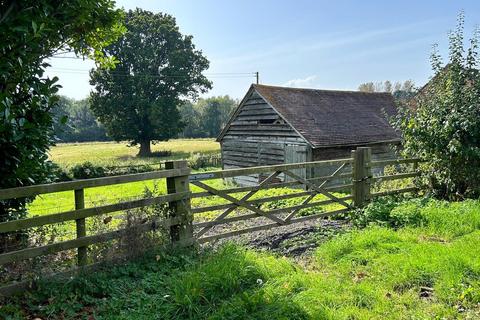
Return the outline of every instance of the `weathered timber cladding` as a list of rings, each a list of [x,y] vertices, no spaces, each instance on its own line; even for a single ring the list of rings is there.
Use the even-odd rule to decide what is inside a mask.
[[[221,142],[222,150],[222,159],[224,169],[271,165],[281,164],[285,163],[285,148],[287,144],[303,145],[306,149],[307,144],[281,117],[274,109],[270,106],[256,93],[252,92],[237,111],[237,115],[230,125]],[[235,177],[235,182],[244,185],[256,184],[266,177],[258,175],[243,176]],[[276,180],[283,181],[283,175],[280,175]]]

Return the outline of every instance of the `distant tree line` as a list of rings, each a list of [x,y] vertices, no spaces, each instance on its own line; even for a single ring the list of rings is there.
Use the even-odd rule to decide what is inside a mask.
[[[113,140],[107,133],[105,127],[98,120],[91,109],[91,101],[89,97],[81,100],[77,100],[60,95],[58,104],[53,109],[54,121],[54,132],[59,142],[77,142],[100,141],[109,141]],[[183,130],[177,137],[190,138],[212,138],[217,136],[230,117],[238,102],[228,96],[223,96],[204,98],[200,98],[196,102],[186,101],[178,107],[182,122]]]
[[[179,108],[183,123],[185,125],[181,136],[187,138],[217,137],[229,118],[238,103],[238,102],[227,95],[225,96],[212,97],[204,99],[199,99],[195,104],[189,101],[185,103]]]
[[[415,85],[412,80],[407,80],[402,83],[397,81],[393,83],[387,80],[383,82],[369,82],[363,83],[359,85],[358,90],[362,92],[384,92],[391,93],[394,97],[396,99],[402,100],[406,100],[411,98],[415,95],[416,91]]]
[[[55,121],[54,124],[54,132],[57,139],[63,142],[76,142],[99,141],[104,141],[111,140],[107,135],[104,126],[96,120],[96,118],[90,108],[90,101],[88,98],[80,100],[72,99],[64,96],[60,96],[58,104],[53,109]]]

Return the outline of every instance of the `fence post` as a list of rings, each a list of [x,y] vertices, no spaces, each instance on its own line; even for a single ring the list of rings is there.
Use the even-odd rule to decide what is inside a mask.
[[[191,242],[193,238],[193,215],[191,211],[191,203],[189,198],[176,201],[169,202],[170,217],[180,217],[181,221],[179,225],[174,225],[170,227],[170,236],[172,243],[187,244]],[[180,192],[189,192],[189,175],[184,175],[172,177],[166,179],[167,187],[168,194]],[[167,170],[172,169],[188,168],[187,161],[183,160],[177,161],[169,161],[165,163],[165,167]]]
[[[84,189],[74,190],[75,202],[75,210],[83,209],[85,208],[84,193]],[[87,246],[78,247],[77,252],[77,266],[83,266],[87,265]],[[86,222],[85,218],[81,218],[76,220],[76,229],[77,239],[86,236]]]
[[[371,148],[367,147],[357,147],[357,149],[352,151],[353,164],[352,168],[353,180],[352,178],[353,186],[352,191],[353,203],[355,207],[360,208],[364,206],[366,201],[370,198],[370,187],[372,174],[371,173]]]

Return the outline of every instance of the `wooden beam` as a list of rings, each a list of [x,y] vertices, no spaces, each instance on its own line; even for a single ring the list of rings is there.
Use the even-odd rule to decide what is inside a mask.
[[[346,166],[346,162],[342,164],[333,172],[331,176],[330,176],[317,187],[318,189],[322,190],[326,183],[327,183],[340,174],[340,173]],[[290,221],[293,217],[301,208],[297,208],[290,212],[285,219],[285,221]],[[319,193],[317,192],[316,192],[305,199],[302,203],[302,205],[306,205]]]
[[[85,218],[79,218],[75,220],[76,224],[76,231],[77,239],[87,236],[86,229],[86,222]],[[84,189],[74,190],[75,204],[75,209],[80,210],[85,208],[84,195]],[[77,262],[78,266],[85,266],[87,263],[87,246],[82,246],[77,248]]]
[[[237,199],[231,196],[220,190],[215,189],[199,181],[193,181],[192,183],[206,190],[212,194],[215,195],[219,196],[237,205],[245,208],[258,214],[266,217],[280,224],[284,224],[283,220],[275,216],[261,210],[249,204],[244,201]]]
[[[326,188],[318,188],[317,186],[303,178],[289,171],[284,171],[285,174],[293,178],[307,186],[316,191],[337,202],[341,204],[347,208],[351,208],[351,205],[345,202],[344,201],[328,192]]]
[[[383,167],[387,165],[392,165],[403,164],[414,163],[423,162],[423,160],[419,158],[411,158],[407,159],[397,159],[383,160],[371,161],[371,166],[374,167]]]
[[[189,168],[181,168],[183,169],[165,170],[134,174],[116,176],[88,179],[84,179],[50,184],[34,185],[30,186],[4,189],[0,189],[0,200],[27,197],[36,195],[87,188],[127,183],[148,180],[158,179],[183,175],[187,175],[191,172]]]
[[[82,237],[77,239],[60,242],[37,247],[29,248],[0,254],[0,265],[20,260],[23,260],[40,256],[90,245],[97,243],[108,241],[122,237],[132,232],[145,232],[150,230],[154,230],[160,227],[168,227],[180,223],[179,219],[170,218],[168,219],[157,219],[146,223],[123,229],[91,236]]]
[[[234,211],[238,204],[234,203],[235,207],[231,207],[226,209],[225,211],[214,219],[214,221],[222,220],[223,219],[229,214],[233,211]],[[277,177],[280,173],[281,172],[276,171],[259,184],[259,188],[267,184],[272,180]],[[241,198],[240,201],[245,201],[247,200],[257,192],[257,190],[253,190],[248,193]],[[199,231],[199,232],[196,237],[200,237],[211,229],[212,228],[208,226]]]
[[[232,222],[251,219],[261,217],[257,214],[253,213],[251,214],[247,214],[226,218],[218,221],[212,220],[214,221],[205,221],[193,224],[197,228],[199,227],[212,226],[230,223]],[[317,207],[324,205],[336,203],[336,201],[330,200],[323,200],[321,201],[311,202],[307,204],[303,204],[291,206],[283,208],[275,209],[267,212],[274,215],[276,215],[290,211],[298,208],[303,209]],[[346,196],[341,198],[343,200],[350,200],[353,198],[350,196]]]
[[[113,212],[125,210],[173,201],[187,198],[191,194],[188,192],[180,193],[166,195],[150,198],[136,200],[95,207],[69,211],[61,213],[52,214],[27,218],[0,223],[0,233],[11,232],[29,228],[37,227],[49,224],[59,223],[98,215]]]
[[[170,226],[170,238],[173,243],[184,241],[193,237],[193,215],[191,211],[191,203],[190,198],[179,200],[169,202],[169,209],[170,217],[180,219],[181,224]],[[190,193],[188,175],[180,175],[166,178],[167,191],[169,194],[184,193]],[[166,169],[175,170],[181,170],[189,168],[186,160],[180,160],[178,161],[169,161],[165,163]]]
[[[292,164],[288,164],[265,166],[254,167],[235,169],[230,169],[218,171],[214,171],[207,173],[194,174],[190,175],[190,181],[196,181],[212,179],[218,179],[239,176],[253,174],[263,173],[267,173],[275,171],[283,171],[295,169],[306,168],[310,168],[322,165],[333,165],[345,163],[351,163],[353,159],[350,158],[346,159],[331,160],[310,162]]]
[[[275,223],[268,224],[242,229],[224,233],[210,236],[197,239],[199,243],[204,243],[220,239],[226,238],[243,234],[257,231],[266,230],[277,227],[282,226]],[[329,212],[321,213],[309,216],[300,217],[292,219],[286,224],[293,224],[293,223],[315,219],[336,215],[348,212],[348,209],[338,210]]]

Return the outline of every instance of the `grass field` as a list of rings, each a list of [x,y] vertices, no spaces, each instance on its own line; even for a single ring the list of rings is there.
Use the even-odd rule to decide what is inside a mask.
[[[50,155],[51,160],[63,167],[69,167],[87,161],[91,162],[97,165],[107,166],[124,165],[134,165],[154,163],[172,159],[182,159],[189,158],[192,154],[199,153],[205,154],[214,153],[218,153],[220,149],[219,143],[215,142],[214,139],[174,139],[172,140],[158,143],[152,146],[152,152],[163,151],[171,151],[173,156],[165,157],[161,157],[139,158],[135,156],[138,152],[138,148],[134,147],[128,147],[127,143],[105,142],[69,143],[63,143],[51,148]]]
[[[219,153],[219,144],[212,139],[175,139],[167,142],[162,142],[152,146],[152,151],[172,151],[172,156],[164,157],[139,158],[135,156],[138,151],[136,147],[128,147],[126,143],[106,142],[72,143],[59,144],[50,150],[50,159],[64,168],[70,167],[88,161],[100,166],[123,166],[156,163],[173,159],[185,159],[196,153],[205,154]],[[165,182],[144,181],[140,182],[116,185],[106,187],[92,188],[86,190],[85,194],[87,206],[110,203],[117,201],[140,197],[146,188],[151,189],[157,184],[159,193],[164,194],[166,190]],[[74,205],[73,192],[63,192],[38,196],[29,207],[30,215],[40,215],[73,209]]]
[[[38,290],[27,296],[3,305],[0,314],[3,318],[21,319],[27,315],[47,318],[144,319],[455,319],[479,319],[480,312],[480,201],[454,203],[410,201],[393,209],[391,215],[417,216],[417,220],[398,229],[379,226],[372,226],[338,236],[320,246],[310,261],[301,266],[286,258],[252,251],[232,244],[220,247],[217,251],[179,252],[172,254],[152,254],[136,261],[87,276],[57,283],[43,283]]]

